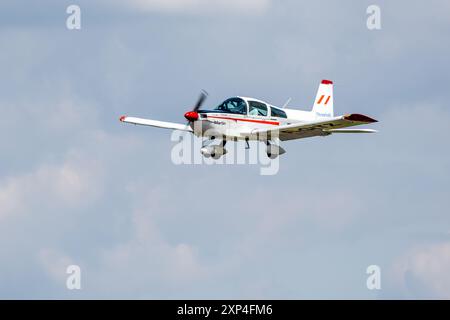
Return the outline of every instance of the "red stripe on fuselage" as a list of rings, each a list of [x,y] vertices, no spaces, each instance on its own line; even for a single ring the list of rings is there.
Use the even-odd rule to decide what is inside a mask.
[[[266,124],[275,125],[279,125],[279,122],[274,121],[258,120],[254,119],[238,118],[227,117],[215,116],[209,116],[208,114],[207,118],[211,118],[222,119],[240,121],[249,122]]]

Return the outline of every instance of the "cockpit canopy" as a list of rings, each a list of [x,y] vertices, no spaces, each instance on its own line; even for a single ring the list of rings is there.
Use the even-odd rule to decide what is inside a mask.
[[[273,106],[267,104],[261,101],[254,100],[250,98],[246,99],[238,97],[234,97],[226,100],[214,109],[212,111],[217,111],[225,113],[238,114],[254,116],[260,116],[265,117],[270,116],[274,117],[287,118],[286,113],[282,110]]]
[[[247,114],[247,106],[245,100],[241,99],[242,98],[234,97],[236,98],[231,98],[226,100],[221,104],[214,109],[214,110],[218,110],[222,112],[237,114]]]
[[[268,114],[268,108],[266,104],[258,101],[250,100],[248,101],[249,105],[249,115],[260,116],[267,116]]]

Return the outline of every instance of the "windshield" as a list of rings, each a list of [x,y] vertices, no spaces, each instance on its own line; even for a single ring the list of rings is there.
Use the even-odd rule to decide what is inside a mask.
[[[247,107],[246,103],[243,99],[237,98],[230,98],[225,101],[213,110],[219,110],[223,112],[238,114],[247,114]]]

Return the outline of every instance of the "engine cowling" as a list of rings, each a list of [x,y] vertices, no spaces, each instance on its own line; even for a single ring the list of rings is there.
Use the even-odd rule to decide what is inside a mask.
[[[219,158],[227,153],[227,151],[224,147],[216,145],[214,146],[210,146],[202,147],[200,150],[201,154],[207,158],[212,157],[215,159],[219,159]]]

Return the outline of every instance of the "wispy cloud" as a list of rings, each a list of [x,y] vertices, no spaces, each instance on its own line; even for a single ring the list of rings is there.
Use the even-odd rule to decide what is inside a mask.
[[[62,210],[66,210],[74,206],[82,206],[87,204],[101,192],[101,188],[98,183],[101,172],[101,168],[95,162],[80,158],[77,154],[71,154],[66,161],[59,165],[43,165],[39,167],[34,171],[30,173],[9,177],[0,182],[0,219],[13,215],[20,215],[25,213],[32,214],[44,210],[51,210],[51,208]]]
[[[242,15],[250,15],[259,14],[266,11],[269,7],[271,0],[249,0],[245,1],[233,0],[132,0],[127,2],[120,2],[122,5],[131,6],[137,9],[145,11],[168,12],[172,12],[179,13],[186,12],[199,14],[204,13],[216,13],[220,12],[229,14]]]
[[[450,299],[450,279],[448,275],[450,268],[450,242],[437,243],[417,246],[405,253],[394,262],[390,270],[389,278],[390,282],[386,282],[389,290],[396,293],[397,297],[426,299],[427,298]]]

